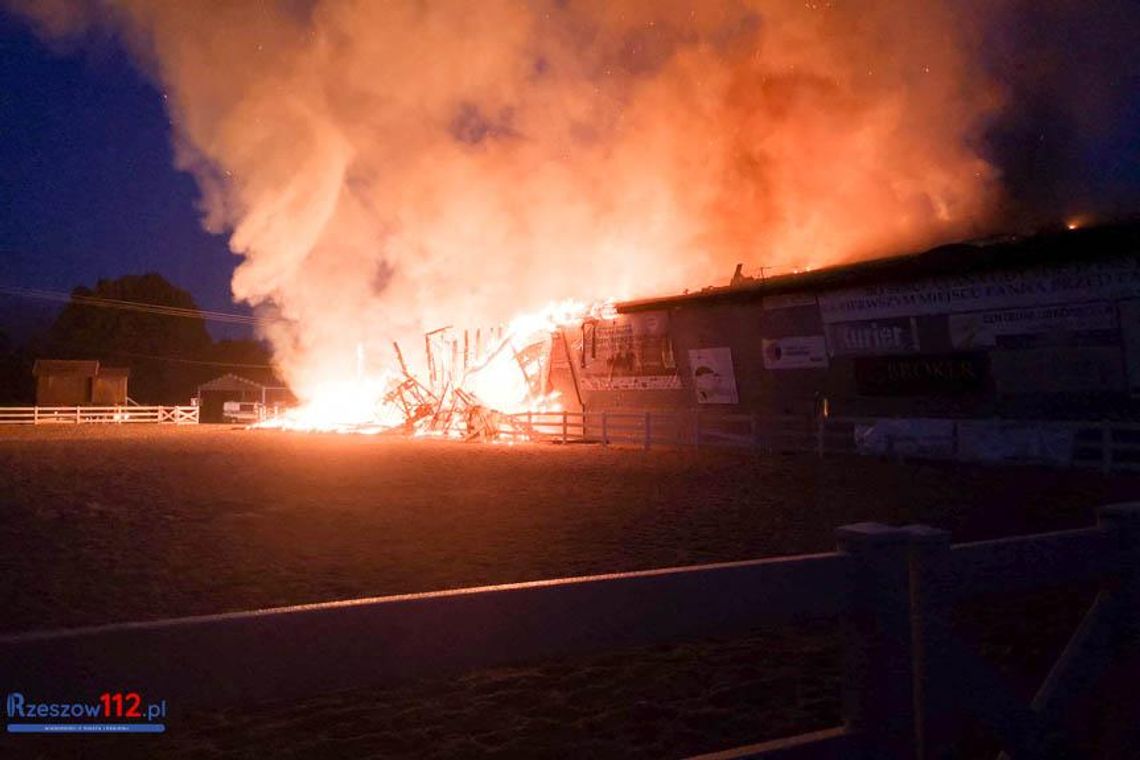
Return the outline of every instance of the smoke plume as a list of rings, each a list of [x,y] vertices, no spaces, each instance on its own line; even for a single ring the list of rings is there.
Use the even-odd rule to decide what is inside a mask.
[[[265,329],[287,378],[303,393],[330,372],[351,372],[361,343],[372,356],[385,354],[392,338],[419,342],[421,331],[445,325],[491,325],[557,298],[630,297],[723,283],[738,261],[749,267],[810,267],[915,248],[984,231],[1001,197],[997,173],[976,146],[1003,96],[978,61],[979,30],[961,3],[816,0],[528,0],[331,0],[260,2],[133,0],[8,0],[53,40],[111,33],[127,46],[167,99],[179,167],[197,177],[206,227],[229,234],[233,251],[244,258],[233,279],[233,295],[276,317]]]

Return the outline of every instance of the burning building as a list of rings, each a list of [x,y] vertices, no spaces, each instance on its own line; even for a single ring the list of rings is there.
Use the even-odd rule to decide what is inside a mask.
[[[700,409],[778,415],[816,415],[825,401],[831,414],[866,417],[1067,419],[1140,418],[1140,225],[1125,225],[943,246],[925,252],[783,276],[755,279],[689,294],[619,303],[613,319],[584,321],[577,329],[561,329],[552,349],[552,385],[585,410],[653,410]]]

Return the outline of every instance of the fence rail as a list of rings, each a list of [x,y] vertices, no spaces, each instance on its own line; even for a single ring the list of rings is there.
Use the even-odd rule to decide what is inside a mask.
[[[838,550],[831,553],[367,599],[276,609],[0,637],[0,668],[8,688],[40,701],[73,701],[76,694],[97,693],[109,684],[133,684],[183,707],[210,707],[311,696],[326,692],[619,647],[746,631],[757,625],[835,618],[843,622],[845,656],[843,726],[720,753],[712,757],[798,758],[803,757],[923,758],[948,756],[962,709],[994,728],[1006,749],[1022,757],[1044,754],[1067,702],[1088,688],[1122,648],[1140,644],[1140,503],[1102,508],[1097,527],[952,546],[947,532],[921,526],[896,528],[866,522],[837,529]],[[981,659],[948,632],[952,604],[975,595],[1041,588],[1093,578],[1103,590],[1031,704],[1021,704]],[[1087,567],[1078,560],[1082,555],[1096,559]]]
[[[1110,421],[954,420],[898,420],[875,418],[709,414],[698,410],[638,411],[601,410],[585,412],[536,412],[516,414],[502,430],[504,436],[526,434],[532,438],[565,442],[580,441],[638,446],[647,449],[664,446],[751,448],[773,452],[829,454],[867,453],[896,458],[943,458],[967,461],[999,461],[1140,472],[1140,424]],[[1006,449],[987,453],[983,444],[987,427],[1000,439],[1002,429],[1028,432],[1024,441],[1003,441]],[[940,428],[938,435],[925,437],[921,432],[907,432],[905,423],[930,423]]]
[[[155,424],[197,424],[199,420],[199,408],[195,406],[75,406],[71,407],[0,407],[0,425],[96,424],[150,423]]]

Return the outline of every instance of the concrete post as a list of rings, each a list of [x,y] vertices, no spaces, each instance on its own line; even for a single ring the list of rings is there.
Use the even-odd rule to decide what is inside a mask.
[[[915,730],[918,757],[928,760],[955,757],[959,710],[953,659],[947,656],[952,598],[952,570],[949,532],[924,526],[904,527],[909,545],[910,565],[910,591],[914,680]]]
[[[1119,584],[1114,594],[1119,600],[1117,606],[1117,646],[1135,646],[1140,643],[1140,501],[1103,506],[1098,511],[1098,524],[1113,529],[1120,563]]]
[[[844,671],[843,708],[847,728],[856,735],[864,758],[916,758],[913,662],[908,555],[910,539],[906,530],[873,523],[861,523],[839,528],[836,532],[839,551],[851,558],[851,591],[853,595],[853,611],[844,622]]]

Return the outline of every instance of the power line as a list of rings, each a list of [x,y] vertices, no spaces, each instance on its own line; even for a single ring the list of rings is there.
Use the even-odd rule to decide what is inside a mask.
[[[257,325],[269,320],[263,318],[235,313],[196,309],[86,295],[79,295],[55,291],[0,285],[0,293],[17,297],[66,303],[74,303],[96,307],[185,318],[191,318],[235,324]]]
[[[139,358],[171,362],[234,368],[275,370],[274,366],[267,364],[253,364],[193,359],[179,357],[154,355],[124,351],[110,350],[107,355],[114,357],[122,357]]]

